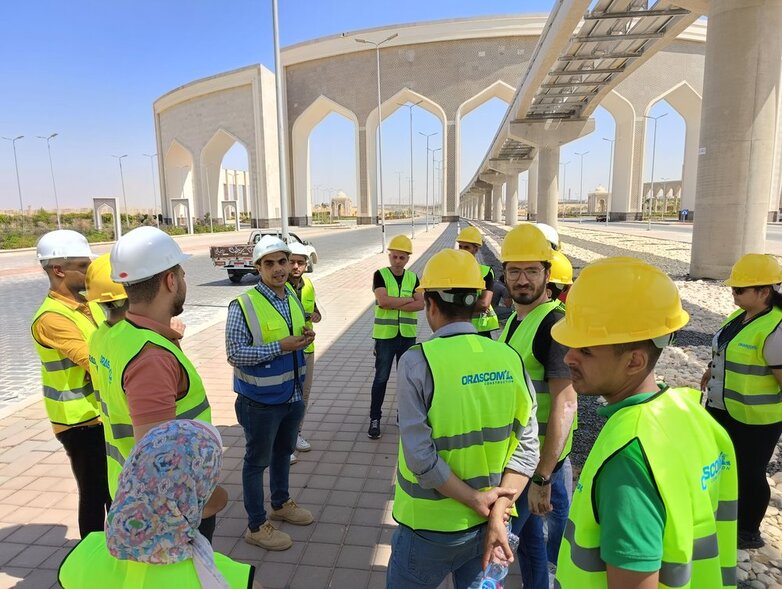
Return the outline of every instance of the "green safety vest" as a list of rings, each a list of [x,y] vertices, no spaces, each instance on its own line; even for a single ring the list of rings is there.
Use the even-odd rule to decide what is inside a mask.
[[[533,383],[538,404],[536,416],[538,421],[540,447],[544,444],[548,422],[551,411],[551,398],[548,381],[544,379],[545,375],[545,366],[533,355],[533,344],[534,338],[543,319],[550,313],[556,310],[564,311],[566,307],[559,301],[555,300],[541,304],[530,312],[516,329],[509,341],[508,336],[510,327],[517,316],[515,310],[508,320],[498,341],[509,345],[516,350],[523,360],[526,369]],[[559,460],[563,460],[571,453],[573,436],[578,425],[576,413],[565,445]]]
[[[100,303],[99,303],[93,301],[88,303],[89,308],[91,312],[93,319],[97,326],[99,326],[107,320],[106,314]]]
[[[782,323],[782,310],[774,306],[766,313],[757,317],[744,326],[728,344],[723,353],[713,346],[715,356],[725,353],[725,367],[723,395],[725,406],[730,416],[742,423],[753,425],[766,425],[782,421],[782,390],[779,383],[764,357],[763,350],[766,339]],[[739,309],[730,315],[722,327],[745,311]]]
[[[491,305],[489,305],[488,309],[484,312],[472,318],[472,323],[479,333],[495,330],[499,328],[499,321],[495,311]],[[487,277],[492,270],[490,266],[486,265],[480,265],[481,274],[484,279]]]
[[[405,337],[416,338],[417,313],[404,311],[385,309],[376,304],[372,338],[377,339],[392,339],[399,334]],[[416,274],[405,269],[401,289],[390,268],[385,267],[379,270],[384,280],[388,296],[393,297],[414,297]]]
[[[103,422],[106,447],[109,491],[113,499],[116,493],[121,470],[135,443],[134,432],[123,382],[125,369],[148,342],[172,353],[187,373],[188,389],[185,395],[176,401],[176,419],[197,419],[211,424],[211,410],[201,378],[191,362],[178,346],[163,336],[151,330],[137,327],[125,319],[112,326],[104,323],[90,340],[90,361],[100,399],[100,409]]]
[[[200,589],[201,585],[192,559],[166,565],[150,564],[118,559],[111,555],[106,545],[105,532],[92,532],[75,546],[60,565],[58,579],[63,589]],[[226,556],[214,551],[214,558],[216,567],[226,580],[231,589],[247,589],[253,586],[254,566],[234,561]]]
[[[50,421],[55,424],[73,426],[94,420],[99,415],[98,404],[93,392],[93,386],[87,371],[56,349],[42,345],[36,338],[33,328],[33,338],[41,363],[41,375],[45,408]],[[96,329],[96,325],[88,317],[76,310],[71,309],[61,302],[51,297],[47,296],[33,318],[32,325],[45,313],[56,313],[68,319],[74,323],[87,341]]]
[[[700,392],[686,388],[664,390],[639,404],[622,408],[609,418],[599,435],[586,461],[576,488],[558,559],[555,586],[561,589],[607,588],[606,563],[601,559],[599,514],[595,512],[596,499],[594,481],[604,464],[635,439],[640,443],[665,508],[662,563],[659,573],[659,587],[680,587],[696,589],[735,587],[737,555],[737,475],[735,453],[729,436],[700,405]]]
[[[305,313],[310,317],[315,310],[316,303],[315,294],[315,290],[311,280],[305,276],[302,276],[303,285],[301,291],[301,297],[300,301]],[[304,353],[314,353],[315,348],[314,341],[308,347],[304,349]],[[305,327],[311,330],[313,329],[313,323],[309,318],[305,322]],[[287,285],[293,295],[296,296],[296,290],[289,282]]]
[[[499,485],[506,465],[518,447],[521,431],[527,426],[532,406],[532,396],[527,386],[522,361],[513,349],[476,334],[460,334],[431,340],[420,345],[433,379],[434,389],[428,413],[428,422],[435,447],[440,458],[445,461],[456,476],[474,489],[485,490]],[[417,479],[406,463],[402,438],[399,446],[393,517],[400,523],[413,529],[446,532],[462,531],[487,521],[469,507],[432,489],[425,489],[418,484]]]

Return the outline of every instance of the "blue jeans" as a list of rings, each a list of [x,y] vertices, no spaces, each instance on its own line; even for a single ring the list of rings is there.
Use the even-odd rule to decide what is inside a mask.
[[[256,402],[238,393],[235,405],[237,418],[244,431],[246,441],[242,477],[245,510],[248,515],[248,527],[255,528],[263,524],[266,520],[263,479],[265,468],[269,468],[271,503],[272,509],[279,509],[289,498],[289,482],[290,456],[294,452],[299,425],[304,415],[304,401],[271,405]]]
[[[552,477],[551,490],[551,501],[553,509],[546,517],[548,536],[546,546],[548,561],[556,565],[565,527],[568,517],[572,494],[572,464],[568,456],[562,466]]]
[[[456,589],[479,589],[482,575],[481,563],[483,554],[486,525],[482,525],[463,532],[453,532],[449,533],[425,531],[415,531],[405,525],[399,525],[394,533],[392,541],[392,552],[388,567],[386,589],[436,589],[450,573]]]
[[[382,419],[382,406],[386,393],[386,389],[394,359],[398,361],[402,354],[415,344],[416,339],[398,335],[391,339],[375,339],[375,373],[371,391],[371,398],[370,419]]]

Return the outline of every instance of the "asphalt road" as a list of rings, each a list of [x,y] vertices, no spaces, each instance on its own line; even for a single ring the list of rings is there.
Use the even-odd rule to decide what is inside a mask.
[[[30,321],[47,291],[48,283],[42,272],[0,277],[0,300],[2,304],[0,315],[0,408],[33,394],[40,394],[40,366],[30,334]],[[199,249],[184,265],[188,287],[187,300],[182,318],[191,333],[223,319],[229,302],[244,290],[252,285],[254,277],[246,276],[240,284],[234,284],[229,281],[225,270],[214,268],[208,254],[208,246],[204,245],[202,254]],[[314,270],[316,276],[320,277],[379,252],[381,231],[379,227],[356,227],[348,229],[334,229],[327,232],[321,231],[311,239],[318,253],[319,261]],[[386,223],[387,240],[400,233],[410,234],[410,222],[404,223]],[[217,243],[230,243],[230,234],[219,234]],[[425,230],[423,219],[416,222],[416,232]],[[300,233],[308,239],[306,230]]]

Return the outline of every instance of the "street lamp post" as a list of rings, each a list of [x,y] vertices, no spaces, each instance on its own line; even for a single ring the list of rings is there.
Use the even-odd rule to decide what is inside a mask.
[[[442,151],[442,147],[438,148],[434,148],[430,150],[432,154],[432,207],[433,217],[438,216],[435,213],[435,202],[440,202],[437,200],[435,188],[439,179],[439,175],[436,175],[434,167],[435,159],[435,155],[438,151]]]
[[[612,204],[612,170],[614,149],[615,139],[603,138],[603,140],[610,143],[609,173],[608,178],[608,194],[606,210],[606,224],[608,224],[610,220],[610,212]]]
[[[52,160],[50,143],[52,139],[59,135],[58,133],[54,133],[49,136],[35,136],[38,138],[46,141],[49,160],[51,177],[52,181],[54,198],[55,202],[57,223],[58,229],[62,229],[61,224],[60,211],[57,194]]]
[[[376,57],[377,87],[378,121],[378,172],[379,178],[378,187],[381,227],[381,252],[386,251],[386,237],[385,218],[383,196],[382,154],[382,116],[381,107],[382,107],[381,96],[380,46],[397,37],[399,33],[395,33],[379,42],[374,42],[363,39],[353,39],[359,43],[372,45],[375,47]]]
[[[566,182],[566,177],[567,167],[571,162],[569,159],[568,161],[560,164],[563,170],[563,175],[562,188],[560,192],[562,196],[561,200],[564,202],[567,195]],[[559,211],[559,205],[558,208],[557,214]]]
[[[17,141],[25,137],[23,136],[18,136],[14,138],[5,137],[1,137],[5,140],[11,141],[13,150],[15,166],[17,184],[18,194],[20,206],[20,211],[22,215],[24,215],[24,211],[20,181],[17,154],[15,145],[16,141]]]
[[[158,202],[155,181],[154,166],[153,159],[158,155],[157,153],[151,154],[146,154],[145,152],[144,156],[150,158],[151,179],[153,191],[153,202],[154,208],[153,210],[157,211],[157,206]],[[159,217],[156,211],[155,214],[156,225],[159,227]],[[161,215],[162,213],[162,202],[161,204]]]
[[[286,122],[284,117],[285,113],[283,98],[284,68],[281,61],[279,35],[278,0],[272,0],[273,38],[275,69],[276,103],[278,151],[280,186],[280,210],[282,239],[287,243],[289,239],[288,228],[288,185],[286,156]]]
[[[669,178],[663,177],[660,179],[663,183],[663,209],[661,217],[661,220],[665,221],[665,216],[667,212],[667,198],[666,183]]]
[[[411,219],[411,237],[415,238],[415,218],[414,205],[413,172],[413,120],[412,113],[414,107],[419,105],[423,100],[419,100],[418,102],[410,104],[403,104],[397,103],[399,106],[408,108],[409,112],[409,132],[410,142],[409,146],[410,166],[410,183],[409,187],[410,193]]]
[[[123,156],[111,155],[118,160],[120,172],[123,198],[123,204],[125,211],[125,219],[126,225],[129,229],[129,222],[128,209],[127,205],[125,188],[122,161],[123,158],[127,157],[127,154],[121,155]]]
[[[419,131],[419,134],[426,138],[426,168],[425,195],[426,193],[425,202],[425,223],[426,231],[430,230],[429,229],[429,165],[428,167],[429,159],[429,138],[439,133],[435,132],[427,134]]]
[[[399,208],[398,211],[401,211],[401,182],[402,172],[398,171],[394,173],[396,173],[398,178],[398,201],[397,203]]]
[[[580,182],[579,203],[583,202],[586,203],[583,193],[583,162],[584,156],[590,152],[586,152],[578,153],[573,154],[580,157]],[[583,222],[582,221],[583,213],[583,209],[580,208],[579,219],[579,223]]]
[[[651,230],[652,204],[652,198],[654,198],[654,173],[656,150],[657,121],[667,115],[669,113],[664,113],[655,117],[644,115],[644,118],[650,119],[654,121],[653,140],[652,162],[651,167],[651,195],[648,206],[649,212],[647,228],[647,232]]]

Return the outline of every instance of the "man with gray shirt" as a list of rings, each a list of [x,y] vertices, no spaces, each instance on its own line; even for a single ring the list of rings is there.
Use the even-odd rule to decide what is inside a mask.
[[[432,339],[408,350],[399,361],[397,392],[399,407],[400,445],[393,517],[400,524],[395,532],[387,577],[387,588],[436,588],[447,575],[452,575],[456,589],[468,588],[481,576],[483,552],[495,554],[502,548],[506,559],[512,559],[505,526],[506,510],[511,507],[533,473],[539,457],[534,393],[520,357],[512,348],[478,335],[470,320],[484,283],[476,259],[465,251],[444,250],[433,256],[426,266],[418,290],[423,290],[427,320],[434,333]]]

